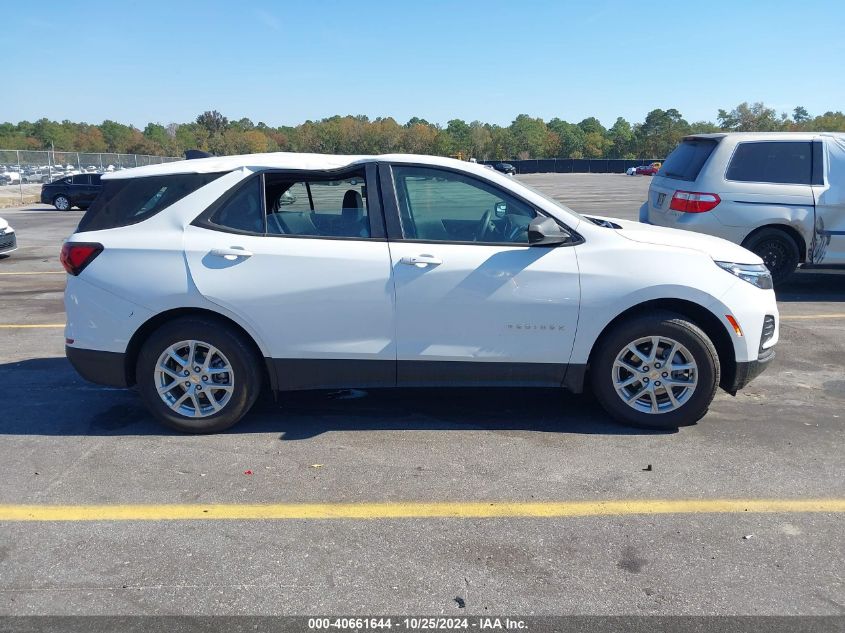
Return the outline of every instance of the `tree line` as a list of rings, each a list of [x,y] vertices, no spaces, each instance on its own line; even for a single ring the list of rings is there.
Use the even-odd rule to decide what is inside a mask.
[[[677,109],[654,109],[639,123],[631,123],[620,116],[609,129],[593,116],[576,123],[554,118],[548,121],[520,113],[509,126],[452,119],[444,126],[415,117],[402,124],[390,117],[371,119],[363,115],[335,116],[294,126],[274,127],[245,118],[231,120],[216,111],[206,111],[190,123],[150,123],[143,129],[109,120],[97,125],[44,119],[0,124],[0,149],[108,152],[170,156],[182,156],[187,149],[199,149],[220,155],[283,151],[349,154],[410,153],[443,155],[488,160],[543,158],[664,158],[687,134],[726,131],[845,131],[845,114],[840,111],[811,116],[803,106],[796,107],[791,114],[777,112],[761,103],[745,102],[730,110],[719,109],[716,122],[704,121],[688,122]]]

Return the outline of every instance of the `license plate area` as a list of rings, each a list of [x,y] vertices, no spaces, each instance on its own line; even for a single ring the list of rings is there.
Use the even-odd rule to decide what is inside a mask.
[[[660,192],[656,194],[654,203],[656,208],[662,208],[662,206],[664,202],[666,197],[665,193]]]

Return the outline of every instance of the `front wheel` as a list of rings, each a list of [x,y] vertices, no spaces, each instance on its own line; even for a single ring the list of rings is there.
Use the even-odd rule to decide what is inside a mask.
[[[670,429],[695,423],[706,414],[720,380],[720,367],[718,355],[712,342],[700,328],[681,315],[666,311],[655,311],[625,320],[604,336],[595,351],[590,368],[593,389],[599,401],[608,413],[622,423],[639,427],[658,429]]]
[[[260,391],[262,384],[258,361],[250,343],[242,334],[213,319],[198,317],[184,317],[167,323],[153,333],[142,347],[136,364],[136,378],[140,394],[149,411],[163,423],[177,430],[190,433],[208,433],[221,431],[237,423],[252,407]]]

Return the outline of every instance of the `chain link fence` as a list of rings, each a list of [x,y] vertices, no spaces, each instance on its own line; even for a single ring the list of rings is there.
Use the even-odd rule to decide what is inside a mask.
[[[40,191],[40,185],[71,175],[90,173],[106,173],[135,167],[183,160],[179,158],[133,154],[14,150],[0,150],[0,197],[9,197],[17,193],[21,204],[35,192]]]

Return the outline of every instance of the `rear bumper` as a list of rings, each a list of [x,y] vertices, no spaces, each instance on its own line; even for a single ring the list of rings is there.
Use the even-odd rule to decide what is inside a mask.
[[[765,370],[776,356],[774,348],[772,347],[761,352],[757,360],[737,363],[732,383],[725,386],[725,390],[733,395],[738,391],[742,389]]]
[[[66,346],[66,356],[76,371],[87,381],[102,385],[117,387],[127,387],[125,365],[125,354],[121,353],[77,348]]]

